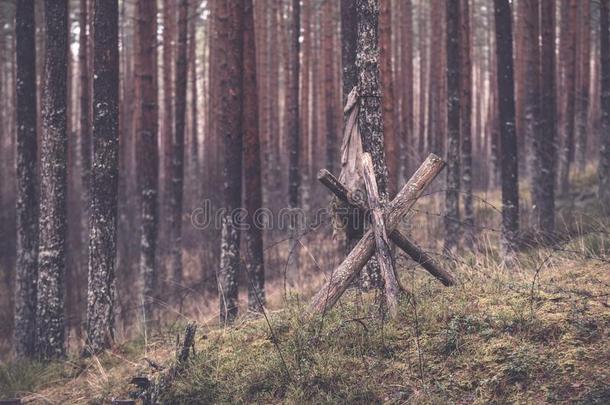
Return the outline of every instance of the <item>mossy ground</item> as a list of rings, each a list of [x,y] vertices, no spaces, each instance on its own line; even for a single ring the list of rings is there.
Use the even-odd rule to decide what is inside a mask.
[[[363,294],[351,289],[334,309],[321,318],[305,321],[303,304],[295,297],[281,310],[268,314],[269,323],[263,318],[243,318],[233,327],[226,329],[200,326],[191,363],[164,395],[166,403],[330,402],[341,403],[487,403],[492,402],[553,403],[559,401],[602,404],[610,402],[610,298],[610,264],[589,258],[585,259],[557,251],[534,278],[537,268],[528,267],[538,260],[529,256],[530,263],[509,269],[471,256],[455,269],[460,278],[460,285],[448,289],[417,270],[404,267],[402,282],[413,294],[404,300],[397,320],[384,319],[374,293]],[[179,326],[150,337],[147,345],[140,339],[92,359],[71,361],[44,366],[37,363],[11,364],[0,368],[0,391],[4,397],[21,396],[34,401],[56,403],[101,402],[128,397],[130,376],[155,373],[144,357],[164,365],[172,360]]]
[[[504,265],[492,245],[482,244],[475,254],[460,256],[452,266],[460,285],[447,289],[403,257],[397,263],[402,285],[411,292],[402,302],[397,320],[385,319],[378,294],[349,290],[335,308],[321,317],[309,319],[304,315],[308,296],[293,295],[276,303],[266,317],[242,316],[231,328],[220,328],[199,318],[194,356],[162,397],[166,403],[406,403],[418,404],[455,403],[555,403],[610,404],[610,229],[593,199],[573,202],[587,215],[573,215],[575,210],[560,206],[566,224],[579,232],[554,247],[533,247],[522,252],[511,266]],[[27,401],[45,403],[106,403],[114,398],[127,398],[134,387],[128,384],[132,376],[159,374],[150,362],[167,367],[173,361],[177,338],[187,320],[132,340],[96,357],[42,365],[34,362],[0,365],[0,398],[21,397]],[[304,286],[310,292],[316,289],[315,283]]]

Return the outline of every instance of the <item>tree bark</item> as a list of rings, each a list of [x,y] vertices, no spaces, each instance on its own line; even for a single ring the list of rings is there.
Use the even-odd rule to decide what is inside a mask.
[[[64,278],[66,263],[66,238],[67,144],[67,134],[66,130],[67,118],[68,10],[68,2],[64,0],[45,0],[45,8],[46,50],[43,89],[42,135],[41,164],[39,240],[40,245],[38,258],[39,270],[37,285],[37,355],[44,360],[65,356],[64,336]]]
[[[223,51],[218,55],[219,63],[220,98],[217,112],[218,122],[218,138],[222,139],[224,144],[223,183],[222,196],[225,213],[222,219],[220,267],[219,280],[220,322],[223,324],[234,321],[238,311],[238,273],[240,265],[239,248],[240,233],[234,221],[233,211],[241,207],[241,178],[242,170],[240,157],[242,153],[243,65],[243,44],[244,14],[243,3],[238,0],[229,1],[219,1],[216,5],[216,15],[219,45]]]
[[[445,238],[444,249],[448,252],[453,252],[457,249],[460,238],[460,219],[459,204],[460,182],[460,157],[459,153],[460,131],[460,46],[459,39],[461,18],[460,1],[446,1],[446,30],[447,80],[447,123],[448,127],[447,134],[447,173],[445,197],[445,215],[444,220]]]
[[[187,58],[188,8],[188,0],[179,0],[178,35],[178,43],[175,68],[175,121],[171,171],[171,194],[170,201],[171,215],[170,219],[171,231],[171,241],[170,245],[171,257],[171,276],[173,281],[171,285],[179,288],[183,282],[182,259],[182,221],[184,186],[184,156],[186,124],[186,96],[188,71]],[[190,23],[194,23],[194,19]]]
[[[92,141],[93,163],[91,172],[89,258],[87,312],[87,350],[92,354],[110,347],[114,340],[115,318],[115,263],[116,257],[119,142],[119,87],[118,16],[118,0],[94,0],[93,30],[94,35],[93,84],[93,136]]]
[[[34,0],[17,1],[16,14],[16,49],[17,79],[16,83],[17,121],[17,247],[15,293],[15,312],[14,335],[15,352],[18,357],[33,357],[35,352],[37,276],[38,272],[38,203],[37,150],[36,61]]]
[[[248,285],[248,307],[250,311],[260,312],[265,304],[265,276],[262,229],[255,221],[255,213],[262,207],[261,167],[258,108],[257,70],[255,57],[256,53],[253,5],[252,0],[246,0],[244,10],[243,76],[244,94],[243,116],[244,130],[244,205],[247,212],[249,229],[245,232],[247,249],[246,260],[246,265]]]
[[[369,229],[343,262],[337,267],[329,277],[329,281],[321,288],[311,301],[309,306],[310,312],[321,314],[332,308],[344,292],[357,276],[362,268],[367,263],[374,253],[375,243],[373,231]],[[385,219],[387,231],[392,232],[428,186],[444,166],[444,162],[432,153],[416,172],[388,206]]]
[[[141,220],[140,227],[140,272],[143,283],[142,294],[143,311],[146,322],[154,320],[154,303],[158,278],[155,264],[158,218],[158,173],[159,169],[158,128],[157,75],[157,43],[156,39],[157,29],[157,12],[156,3],[145,0],[138,0],[136,13],[137,17],[136,36],[137,49],[135,67],[136,96],[138,107],[136,124],[138,171],[140,190]]]
[[[392,71],[392,47],[391,0],[380,0],[379,29],[379,46],[380,52],[379,61],[380,75],[382,90],[383,120],[383,135],[388,174],[387,184],[389,197],[393,198],[397,191],[398,185],[399,164],[398,163],[399,156],[396,132],[394,104],[396,104]]]
[[[461,176],[463,192],[464,219],[465,231],[465,243],[468,248],[472,248],[474,235],[474,218],[472,172],[472,124],[471,124],[473,101],[472,90],[472,57],[469,0],[460,0],[460,28],[458,37],[460,49],[459,51],[460,65],[460,133],[462,142],[461,145]]]
[[[539,208],[537,222],[543,234],[548,235],[554,231],[555,223],[555,167],[556,153],[555,136],[557,128],[556,119],[556,107],[555,74],[556,68],[555,59],[555,3],[551,1],[540,1],[540,28],[541,38],[540,61],[540,128],[537,132],[537,137],[534,152],[540,165],[540,170],[536,171],[534,180],[538,190],[536,194],[539,199],[536,203]]]
[[[605,207],[610,207],[610,43],[609,10],[610,6],[608,0],[601,0],[601,16],[600,20],[601,36],[600,50],[601,56],[600,66],[601,76],[601,91],[602,133],[600,143],[599,184],[599,198]]]
[[[560,51],[561,62],[563,65],[563,85],[560,93],[564,101],[562,112],[562,131],[561,142],[558,165],[558,191],[560,195],[567,195],[569,191],[569,176],[571,164],[574,156],[575,108],[576,74],[576,48],[577,0],[563,0],[561,8],[562,13]]]
[[[500,127],[501,167],[502,207],[502,248],[505,253],[511,253],[516,248],[519,226],[519,202],[517,141],[515,129],[515,108],[512,42],[512,18],[510,5],[508,0],[494,0],[495,15],[497,66],[497,85],[499,98],[498,103]]]
[[[588,120],[589,114],[590,94],[589,96],[591,61],[591,2],[585,1],[577,3],[579,8],[577,30],[578,28],[577,47],[577,78],[576,101],[576,115],[575,132],[576,136],[575,153],[576,162],[580,171],[584,172],[587,160],[586,154],[587,148],[587,133],[589,129]]]

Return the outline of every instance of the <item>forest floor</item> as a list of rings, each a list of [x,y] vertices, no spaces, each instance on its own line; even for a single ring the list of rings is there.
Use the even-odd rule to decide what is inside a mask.
[[[231,329],[199,323],[193,353],[186,366],[163,390],[159,399],[162,403],[431,403],[555,403],[610,404],[610,228],[608,218],[603,219],[593,197],[576,202],[587,215],[571,225],[580,232],[550,246],[522,250],[514,267],[502,265],[498,253],[489,248],[487,252],[459,257],[453,268],[460,284],[448,289],[407,261],[399,260],[398,274],[411,295],[403,299],[397,319],[388,321],[381,313],[378,294],[349,290],[336,307],[322,317],[307,321],[303,315],[308,296],[316,286],[308,286],[309,293],[291,296],[264,317],[242,316]],[[154,380],[168,371],[176,356],[177,341],[182,336],[186,320],[120,345],[102,355],[87,359],[75,358],[46,365],[22,362],[0,366],[0,399],[18,396],[26,403],[107,403],[113,398],[126,399],[135,389],[130,378],[144,375]]]

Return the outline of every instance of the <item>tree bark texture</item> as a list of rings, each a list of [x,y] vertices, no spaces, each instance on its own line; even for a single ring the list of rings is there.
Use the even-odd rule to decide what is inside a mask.
[[[399,155],[395,121],[395,108],[396,100],[394,90],[394,84],[392,70],[392,21],[391,0],[380,0],[379,29],[379,64],[382,93],[383,119],[383,135],[388,174],[387,185],[389,198],[393,198],[397,191],[398,185],[399,164],[398,163]]]
[[[119,99],[118,0],[94,0],[93,30],[94,34],[93,83],[93,121],[91,186],[90,195],[88,288],[87,303],[87,347],[91,354],[110,347],[114,341],[115,319],[115,269],[117,245],[117,214],[119,143]]]
[[[68,53],[68,2],[64,0],[45,0],[45,10],[46,50],[42,102],[43,107],[42,116],[41,159],[40,174],[41,178],[40,189],[39,252],[38,258],[39,270],[37,286],[37,355],[44,360],[65,356],[64,305],[64,278],[66,263],[66,238],[67,148],[67,75]]]
[[[497,84],[499,98],[498,103],[500,127],[501,167],[502,207],[502,245],[504,252],[510,252],[516,247],[519,227],[519,205],[517,141],[515,127],[515,112],[514,81],[512,47],[512,18],[509,0],[494,0],[495,9],[497,66],[498,70],[497,77]]]
[[[600,46],[601,58],[600,66],[601,74],[601,99],[602,121],[602,132],[600,153],[599,174],[599,198],[606,207],[610,206],[610,47],[609,4],[609,0],[602,0],[601,5],[601,16],[600,20],[601,34],[601,42]]]
[[[182,220],[184,188],[184,157],[186,124],[186,96],[188,72],[187,57],[187,35],[189,22],[193,24],[194,20],[188,21],[188,0],[179,0],[178,27],[178,43],[175,63],[175,103],[174,140],[172,145],[171,186],[170,206],[171,210],[170,224],[171,228],[171,242],[170,246],[171,258],[171,268],[172,286],[177,287],[181,286],[183,282],[182,257]]]
[[[379,0],[357,0],[358,29],[356,63],[358,78],[359,113],[358,118],[358,125],[361,137],[363,150],[371,154],[375,171],[376,179],[382,204],[388,202],[388,190],[387,183],[388,173],[385,158],[383,134],[383,114],[381,102],[381,90],[379,74],[379,39],[378,30],[379,8]],[[372,260],[363,275],[363,283],[365,287],[379,286],[381,280],[377,260]]]
[[[219,43],[223,52],[218,54],[219,64],[220,98],[216,114],[218,118],[218,138],[223,140],[224,158],[222,175],[223,187],[222,192],[225,214],[222,219],[219,283],[220,318],[221,324],[233,321],[237,315],[238,275],[240,266],[239,245],[240,236],[238,228],[234,222],[233,211],[241,207],[241,177],[242,171],[241,156],[242,152],[243,64],[243,44],[244,12],[243,3],[238,0],[229,0],[216,3]]]
[[[18,357],[33,357],[35,353],[37,274],[38,274],[38,200],[37,149],[36,60],[34,0],[17,1],[16,14],[16,51],[17,79],[16,84],[17,122],[17,248],[15,288],[15,312],[14,335],[15,352]]]
[[[245,231],[246,243],[246,266],[248,285],[248,308],[252,311],[261,311],[266,302],[264,285],[265,275],[262,229],[254,222],[254,215],[262,206],[261,166],[258,109],[258,99],[255,36],[253,5],[252,0],[245,0],[244,17],[243,89],[244,93],[243,118],[244,128],[244,205],[247,212],[249,228]]]
[[[535,202],[539,208],[537,222],[541,231],[547,235],[553,232],[555,227],[555,172],[556,150],[555,140],[557,128],[556,117],[556,93],[555,74],[556,70],[555,55],[555,4],[551,1],[540,1],[540,31],[541,37],[540,60],[540,124],[534,150],[541,169],[534,173],[534,181],[538,190],[536,194],[539,199]]]
[[[156,3],[143,0],[138,0],[136,13],[137,17],[136,36],[137,50],[135,66],[136,82],[136,98],[138,102],[138,106],[136,126],[138,170],[138,176],[140,188],[141,221],[140,226],[140,272],[143,283],[142,294],[143,313],[146,321],[151,321],[154,317],[153,306],[157,283],[157,270],[155,264],[158,218],[158,173],[159,169],[158,128],[157,75],[157,43],[156,39],[157,27],[156,16],[157,12]]]
[[[447,79],[447,151],[446,156],[447,164],[447,173],[445,197],[445,215],[444,219],[445,239],[444,249],[448,252],[453,252],[458,246],[460,238],[460,220],[459,203],[460,181],[460,156],[459,152],[460,134],[460,51],[459,37],[461,18],[460,1],[446,1],[446,31]]]

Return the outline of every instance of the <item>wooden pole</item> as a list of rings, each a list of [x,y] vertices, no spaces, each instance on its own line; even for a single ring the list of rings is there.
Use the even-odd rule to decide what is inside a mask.
[[[375,243],[373,232],[369,229],[343,262],[334,270],[328,281],[313,298],[310,304],[310,313],[322,313],[331,308],[357,276],[362,268],[373,255]],[[390,204],[386,212],[386,229],[391,232],[396,228],[400,221],[414,204],[426,188],[444,167],[445,163],[437,155],[431,154],[415,173]]]
[[[411,241],[398,229],[395,229],[388,234],[391,241],[426,270],[440,281],[446,286],[451,286],[455,285],[456,281],[453,275],[447,271],[438,267],[433,258],[429,255],[421,248]],[[330,190],[338,199],[359,210],[366,215],[369,215],[369,209],[362,199],[358,198],[342,183],[326,169],[322,169],[318,174],[318,180]]]
[[[400,291],[396,278],[384,219],[383,208],[379,200],[379,196],[374,171],[372,159],[370,153],[364,153],[362,161],[362,173],[367,193],[369,206],[372,214],[371,222],[375,240],[378,261],[384,281],[384,287],[386,303],[391,316],[396,317],[398,310],[398,299]]]

